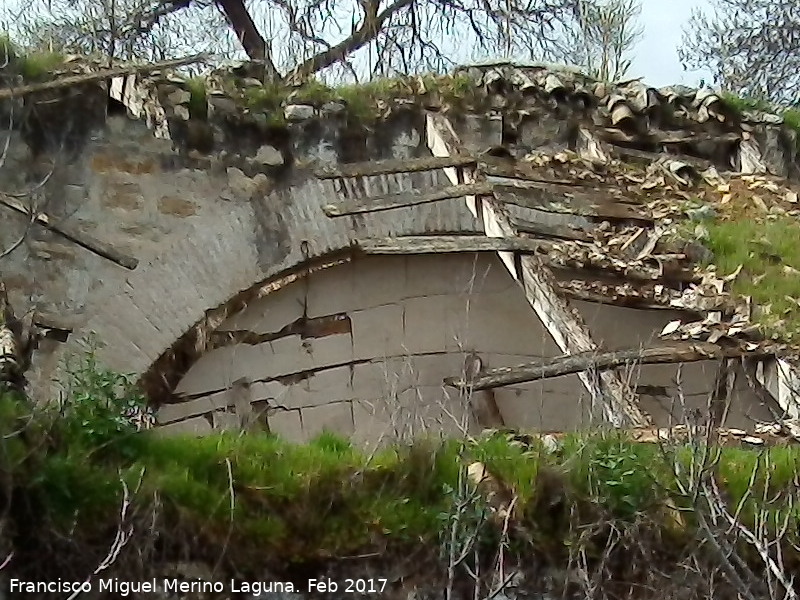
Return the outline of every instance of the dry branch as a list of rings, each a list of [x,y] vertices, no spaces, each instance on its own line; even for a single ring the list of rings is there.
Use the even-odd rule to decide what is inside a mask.
[[[411,159],[397,159],[322,166],[317,168],[314,172],[315,176],[322,179],[330,179],[348,177],[373,176],[397,173],[408,173],[440,169],[444,168],[470,166],[476,164],[476,158],[468,156],[454,156],[450,157],[427,157]]]
[[[506,159],[490,158],[482,156],[477,167],[488,176],[551,184],[570,186],[576,189],[589,186],[585,181],[557,178],[547,175],[548,170],[537,167],[527,162],[519,162]],[[596,181],[591,184],[596,186]]]
[[[109,69],[104,69],[90,73],[61,77],[50,81],[0,89],[0,100],[23,96],[44,91],[79,85],[125,75],[174,67],[203,61],[207,58],[203,53],[183,58],[163,61],[154,63],[134,65],[125,65]]]
[[[512,218],[511,222],[517,232],[531,235],[538,238],[549,238],[588,242],[592,241],[592,237],[587,232],[582,229],[568,225],[549,224],[517,218]]]
[[[276,67],[270,57],[266,42],[258,30],[243,0],[217,0],[227,19],[248,56],[252,61],[263,62],[265,70],[264,74],[269,81],[276,81],[279,75]]]
[[[558,184],[524,181],[511,185],[495,184],[495,192],[503,202],[527,208],[549,212],[601,218],[611,220],[636,221],[648,225],[653,224],[653,217],[641,210],[610,196],[603,197],[601,189],[592,190],[588,189],[579,190]]]
[[[359,213],[374,212],[412,206],[471,195],[486,195],[492,193],[492,186],[488,184],[462,184],[437,189],[427,192],[416,190],[376,197],[365,197],[348,199],[338,203],[324,206],[323,210],[328,217],[336,217]]]
[[[367,254],[396,254],[400,255],[415,254],[447,253],[466,252],[495,252],[499,251],[522,252],[534,252],[538,250],[541,244],[534,240],[519,238],[492,238],[485,236],[453,235],[449,236],[426,236],[404,236],[388,238],[368,238],[355,241],[358,248]]]
[[[595,351],[578,354],[561,356],[547,361],[539,361],[514,367],[507,367],[491,369],[468,382],[462,378],[447,378],[444,384],[459,388],[467,388],[475,390],[489,389],[534,381],[593,370],[603,371],[631,364],[664,364],[693,362],[736,357],[746,355],[751,358],[761,358],[775,355],[775,349],[764,348],[751,352],[746,352],[737,347],[726,348],[711,343],[697,342],[661,346],[648,348],[638,348],[607,352]]]
[[[373,0],[365,0],[360,3],[364,12],[361,24],[350,36],[303,62],[290,72],[285,79],[291,83],[296,83],[304,80],[310,75],[328,67],[342,60],[375,40],[386,24],[396,13],[413,4],[414,0],[396,0],[379,13],[379,1]]]
[[[121,253],[112,246],[87,234],[76,227],[64,224],[53,223],[47,214],[40,213],[35,216],[35,222],[54,232],[59,234],[80,246],[127,269],[132,270],[138,266],[138,259]],[[29,216],[30,212],[22,203],[10,197],[0,195],[0,206],[4,206],[21,214]]]

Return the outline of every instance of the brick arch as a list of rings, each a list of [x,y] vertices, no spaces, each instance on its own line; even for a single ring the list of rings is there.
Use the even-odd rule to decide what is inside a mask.
[[[575,376],[472,395],[444,386],[443,380],[463,371],[467,360],[487,367],[528,362],[559,354],[559,349],[529,306],[522,291],[495,254],[484,253],[359,256],[299,278],[233,312],[217,328],[210,347],[174,386],[174,396],[158,406],[157,423],[167,431],[201,433],[217,429],[262,428],[297,442],[309,441],[325,429],[369,446],[388,440],[406,439],[423,430],[428,435],[459,435],[468,430],[507,425],[557,430],[591,420],[590,405],[577,401],[582,383]]]
[[[475,230],[474,219],[461,201],[440,202],[407,208],[338,218],[327,218],[322,207],[337,202],[354,184],[371,196],[412,189],[441,186],[447,179],[442,171],[359,178],[359,181],[318,181],[307,172],[297,171],[290,182],[260,198],[232,205],[225,219],[203,219],[194,224],[188,235],[166,242],[159,256],[141,261],[133,272],[122,273],[112,281],[103,282],[105,289],[86,308],[87,322],[76,330],[52,362],[54,366],[40,371],[31,381],[34,392],[50,395],[63,385],[65,359],[85,351],[94,338],[100,343],[96,353],[101,365],[140,378],[181,341],[202,338],[202,328],[213,327],[214,317],[235,309],[253,295],[267,293],[271,286],[280,285],[279,278],[351,247],[355,239]]]

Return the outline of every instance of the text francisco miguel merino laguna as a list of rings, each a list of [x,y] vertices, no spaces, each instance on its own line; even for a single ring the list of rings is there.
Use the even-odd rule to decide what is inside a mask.
[[[123,597],[133,593],[178,592],[244,592],[256,595],[269,592],[335,592],[380,593],[386,585],[387,579],[349,579],[339,582],[326,578],[308,580],[307,590],[303,590],[302,586],[291,582],[271,581],[262,581],[246,582],[231,580],[227,582],[189,581],[173,578],[167,578],[136,581],[127,581],[114,578],[80,582],[58,580],[47,582],[36,582],[10,578],[10,592],[29,593],[55,593],[90,592],[94,590],[118,594]]]

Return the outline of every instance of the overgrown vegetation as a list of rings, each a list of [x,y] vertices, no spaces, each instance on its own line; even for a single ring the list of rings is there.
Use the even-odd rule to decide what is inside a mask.
[[[782,107],[763,99],[759,99],[742,97],[730,93],[726,93],[722,95],[725,103],[732,108],[740,115],[746,111],[764,112],[781,116],[786,127],[798,134],[796,141],[798,149],[800,149],[800,110],[792,107]]]
[[[6,70],[21,75],[25,81],[36,82],[45,80],[64,63],[65,56],[59,52],[45,51],[25,51],[19,47],[6,35],[0,35],[0,70]]]
[[[270,115],[283,115],[283,107],[287,104],[309,104],[319,108],[328,103],[340,103],[344,105],[345,114],[355,122],[370,124],[379,119],[386,103],[399,99],[413,99],[417,101],[462,106],[474,101],[474,86],[466,75],[442,76],[430,74],[414,77],[379,78],[360,84],[350,84],[331,87],[313,77],[297,88],[276,84],[267,84],[260,86],[244,86],[230,81],[230,93],[234,96],[241,91],[244,106],[252,111],[264,112]]]
[[[100,369],[91,354],[73,370],[73,384],[64,403],[31,415],[23,399],[6,393],[0,402],[4,442],[0,467],[14,492],[3,496],[9,515],[25,515],[19,506],[36,506],[37,529],[15,533],[40,538],[31,543],[43,553],[48,537],[70,540],[71,548],[92,543],[118,526],[119,508],[129,489],[136,522],[127,525],[142,528],[136,545],[155,532],[169,546],[177,544],[182,554],[205,556],[211,548],[224,553],[241,571],[258,570],[265,555],[298,562],[376,551],[389,552],[412,546],[431,548],[431,552],[461,553],[467,543],[496,548],[502,533],[495,516],[502,493],[488,494],[465,476],[467,466],[482,463],[500,487],[513,497],[508,554],[558,563],[569,559],[576,546],[596,557],[608,546],[608,525],[619,531],[644,527],[654,536],[668,535],[672,547],[652,548],[657,555],[680,554],[697,543],[697,499],[689,492],[698,461],[698,448],[692,445],[664,447],[634,443],[619,435],[570,436],[553,452],[536,440],[522,441],[501,432],[468,440],[420,440],[411,445],[397,445],[367,456],[345,440],[326,433],[306,445],[293,445],[267,433],[221,433],[204,437],[160,436],[152,431],[138,432],[134,417],[144,409],[144,399],[131,387],[129,379]],[[708,452],[704,468],[723,486],[729,511],[739,513],[745,526],[753,526],[767,508],[772,515],[789,515],[797,532],[800,516],[785,492],[793,486],[800,450],[778,447],[761,453],[735,449]],[[7,532],[26,525],[12,523]],[[777,504],[765,501],[777,494]]]
[[[186,89],[190,92],[189,111],[190,118],[205,120],[208,115],[208,109],[206,85],[205,78],[199,77],[191,78],[186,81]]]
[[[707,232],[704,242],[714,254],[714,262],[721,275],[730,274],[741,267],[741,271],[732,284],[732,290],[737,294],[750,296],[758,308],[757,321],[769,333],[791,341],[800,339],[800,247],[800,224],[795,218],[781,217],[774,220],[762,222],[752,219],[741,219],[733,221],[709,222],[704,225]]]
[[[745,177],[741,179],[732,179],[723,186],[724,196],[709,203],[698,198],[685,203],[682,210],[692,218],[681,223],[676,232],[677,239],[697,239],[712,252],[711,262],[720,276],[733,276],[730,286],[735,295],[753,299],[753,319],[768,335],[785,341],[796,342],[800,337],[800,253],[797,241],[800,237],[800,222],[792,210],[787,211],[771,196],[772,209],[760,196],[759,183]]]

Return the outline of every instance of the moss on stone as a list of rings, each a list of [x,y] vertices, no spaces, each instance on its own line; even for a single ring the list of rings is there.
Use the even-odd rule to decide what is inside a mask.
[[[282,122],[282,108],[287,104],[307,104],[319,107],[330,102],[340,102],[345,105],[346,115],[353,121],[368,124],[377,121],[384,112],[386,105],[401,99],[423,102],[425,97],[436,97],[436,102],[456,105],[472,99],[475,93],[471,82],[467,76],[448,76],[427,75],[416,77],[379,78],[360,84],[347,84],[335,87],[330,87],[316,79],[311,79],[298,88],[293,88],[279,84],[267,84],[263,86],[235,86],[246,108],[251,111],[265,112],[271,121]]]
[[[186,80],[186,88],[190,93],[190,98],[188,107],[190,118],[197,119],[206,120],[208,116],[208,108],[206,84],[205,78],[201,77],[196,77]]]
[[[723,100],[727,106],[731,108],[740,118],[745,111],[752,111],[778,115],[783,118],[783,125],[795,133],[795,141],[796,149],[800,151],[800,110],[793,108],[784,108],[762,99],[744,98],[726,92],[723,96]]]
[[[30,81],[34,82],[47,80],[53,76],[54,71],[64,64],[65,59],[64,55],[56,52],[43,51],[20,55],[17,60],[17,67],[18,71],[26,81]]]
[[[316,79],[312,78],[295,91],[287,95],[287,99],[295,103],[310,104],[318,107],[326,103],[337,99],[337,95],[336,91]]]
[[[267,84],[262,86],[244,88],[242,93],[246,107],[252,110],[276,110],[280,108],[288,96],[288,89],[284,86],[277,84]]]

